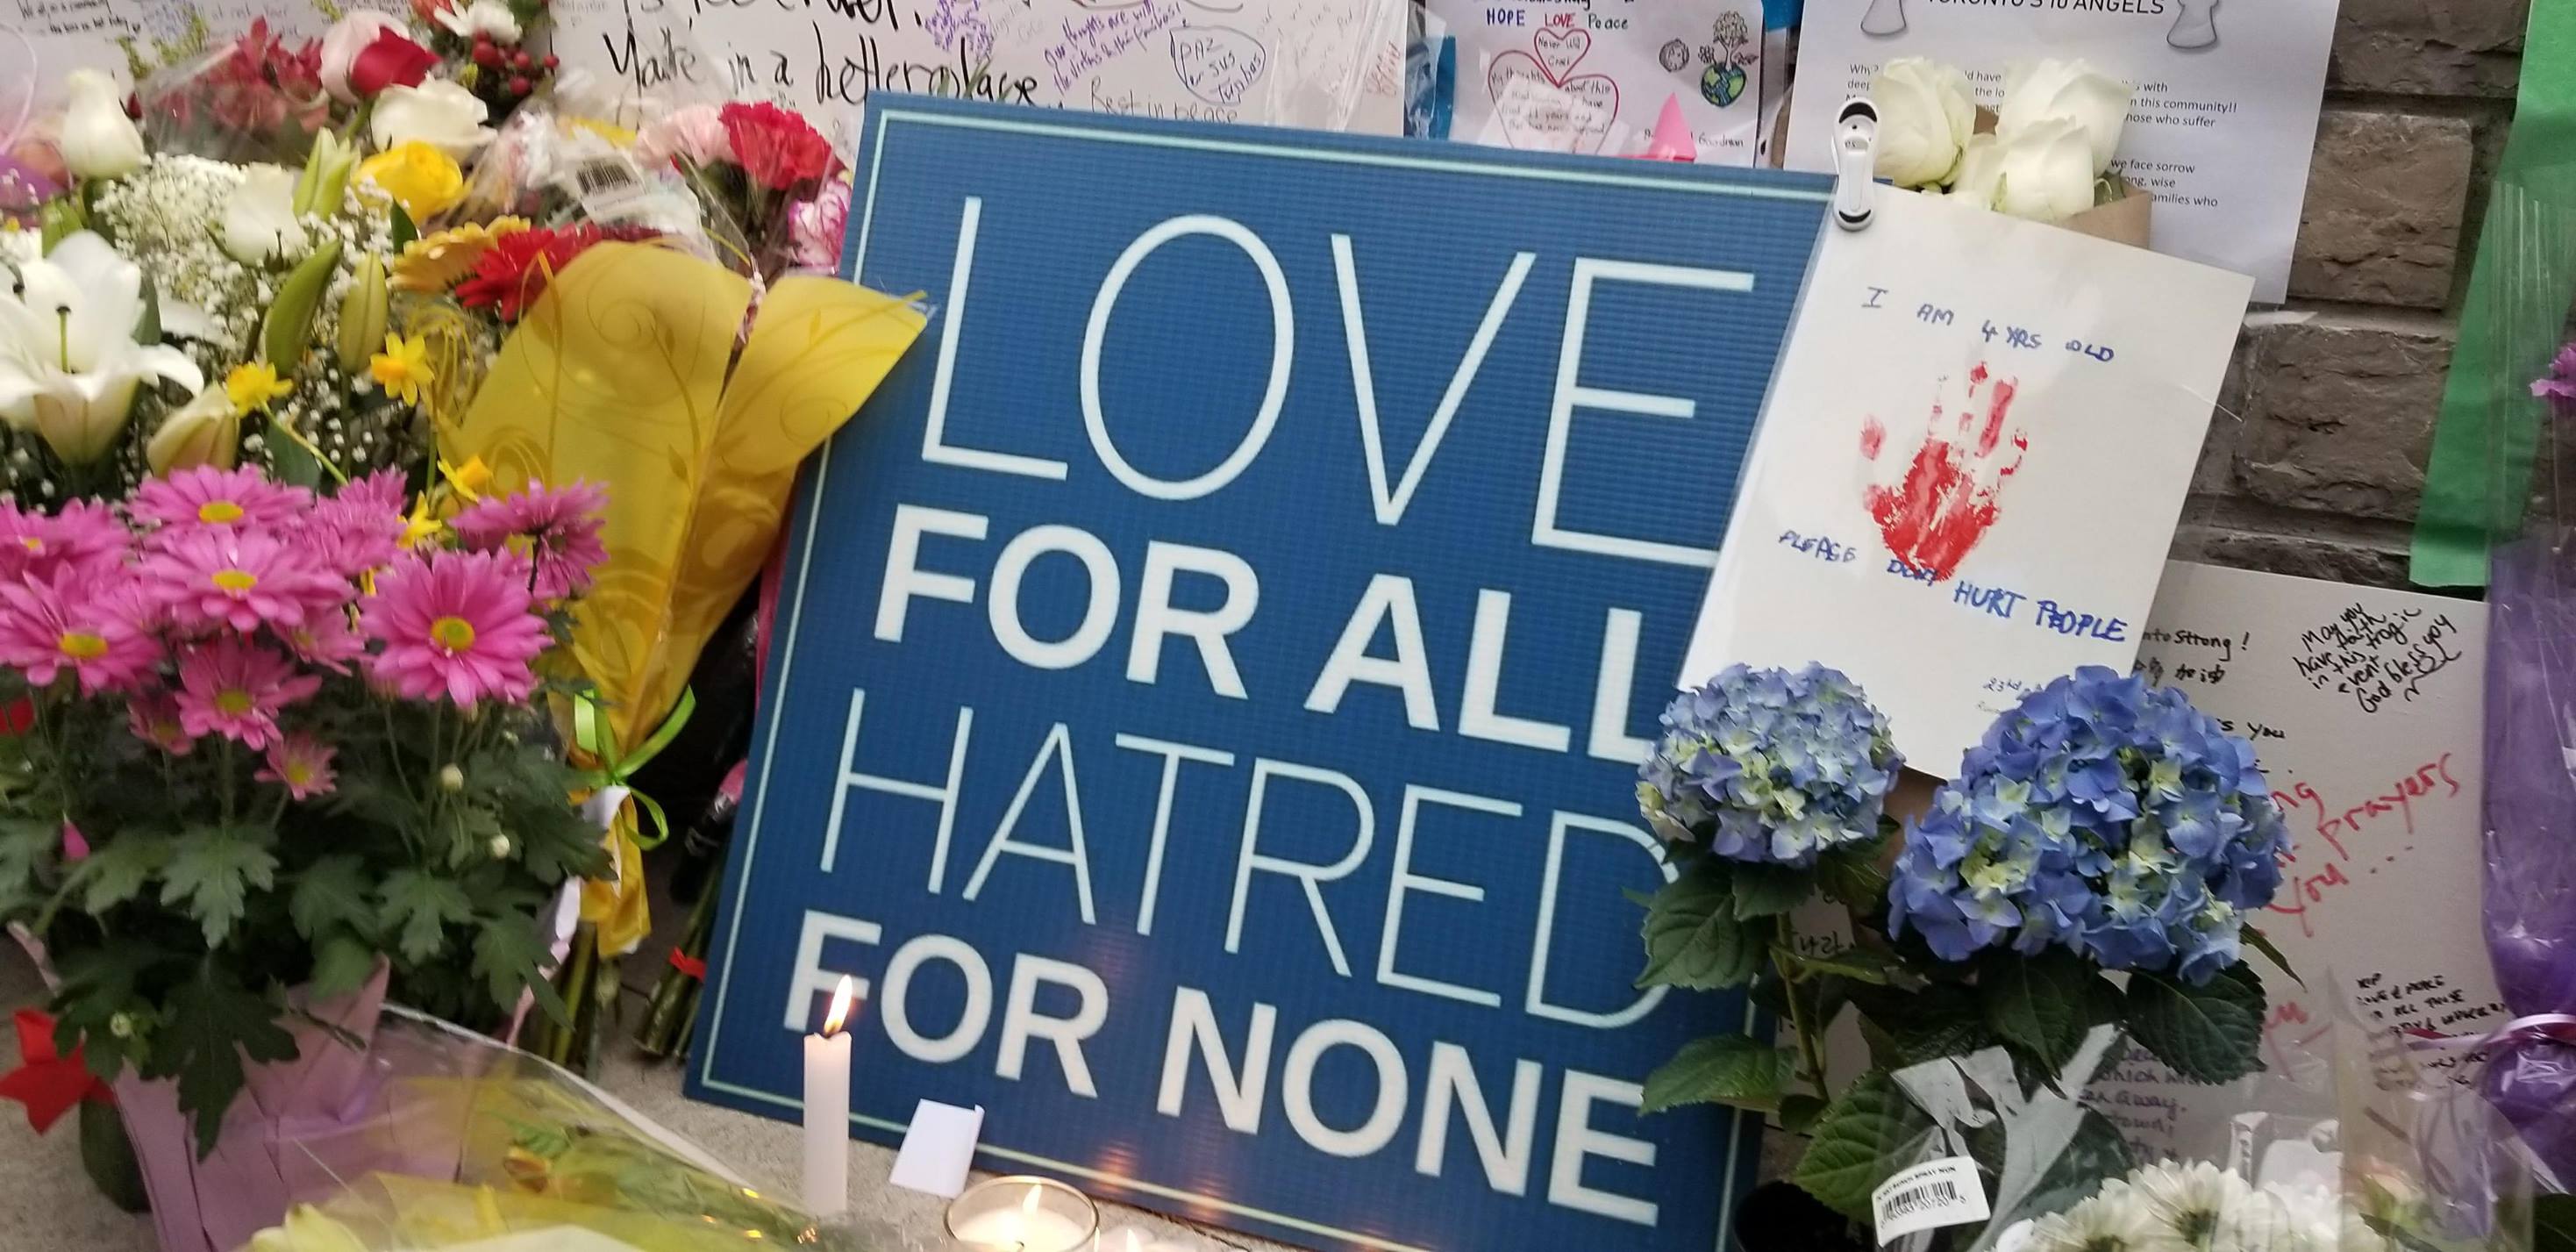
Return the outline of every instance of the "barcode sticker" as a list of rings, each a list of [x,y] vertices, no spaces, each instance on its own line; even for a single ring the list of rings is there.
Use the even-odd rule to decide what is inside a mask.
[[[1911,1167],[1889,1178],[1871,1194],[1876,1237],[1882,1245],[1906,1234],[1984,1220],[1991,1214],[1973,1159],[1953,1156]]]

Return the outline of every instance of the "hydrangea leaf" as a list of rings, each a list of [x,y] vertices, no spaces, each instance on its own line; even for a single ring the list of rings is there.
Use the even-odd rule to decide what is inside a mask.
[[[1936,1125],[1896,1085],[1887,1072],[1874,1070],[1864,1075],[1830,1105],[1814,1127],[1811,1145],[1796,1169],[1793,1180],[1817,1200],[1857,1221],[1871,1221],[1870,1194],[1892,1174],[1920,1162],[1938,1132]]]
[[[1791,911],[1814,894],[1814,877],[1809,871],[1767,863],[1739,862],[1731,866],[1734,915],[1745,920],[1765,919]]]
[[[1853,986],[1849,996],[1871,1026],[1884,1036],[1896,1066],[1908,1065],[1971,1053],[1993,1045],[1997,1039],[1984,1020],[1975,995],[1966,988],[1942,982],[1909,994],[1892,988]]]
[[[1826,954],[1810,956],[1791,953],[1788,958],[1810,974],[1830,974],[1877,986],[1886,986],[1905,974],[1902,963],[1893,953],[1852,945]]]
[[[2285,975],[2302,988],[2306,985],[2277,946],[2259,928],[2249,925],[2242,928],[2241,936],[2245,944],[2252,947],[2264,956]]]
[[[197,920],[209,948],[219,946],[245,913],[250,889],[271,890],[278,862],[268,846],[275,836],[271,831],[221,827],[198,827],[183,833],[173,843],[170,857],[161,871],[163,885],[158,899],[163,906],[183,906]]]
[[[1835,849],[1824,854],[1818,860],[1816,880],[1825,897],[1865,914],[1886,906],[1890,877],[1881,866],[1885,842],[1883,838],[1861,845]]]
[[[2166,974],[2139,972],[2131,974],[2126,995],[2126,1025],[2133,1038],[2166,1065],[2193,1081],[2212,1084],[2232,1081],[2260,1068],[2259,1046],[2266,1005],[2260,985],[2240,965],[2197,988]]]
[[[1649,962],[1636,984],[1641,988],[1666,985],[1705,991],[1741,986],[1751,980],[1760,967],[1768,948],[1735,917],[1729,881],[1717,874],[1694,871],[1668,884],[1653,896],[1642,930]]]
[[[1828,1108],[1827,1101],[1820,1097],[1807,1094],[1793,1094],[1782,1097],[1777,1115],[1783,1128],[1792,1134],[1804,1134]]]
[[[1688,1104],[1715,1103],[1765,1113],[1778,1107],[1788,1079],[1788,1056],[1775,1047],[1742,1035],[1719,1035],[1692,1041],[1645,1079],[1640,1114],[1649,1114]]]
[[[1978,996],[1984,1021],[1999,1037],[2031,1053],[2051,1073],[2063,1069],[2081,1044],[2090,1025],[2088,982],[2094,977],[2086,963],[2069,952],[2053,948],[2037,955],[1996,954],[1980,962]]]
[[[406,960],[415,963],[426,962],[443,948],[445,925],[466,923],[473,918],[473,902],[456,882],[434,877],[421,871],[405,869],[388,876],[382,891],[387,923],[399,925],[398,948]]]

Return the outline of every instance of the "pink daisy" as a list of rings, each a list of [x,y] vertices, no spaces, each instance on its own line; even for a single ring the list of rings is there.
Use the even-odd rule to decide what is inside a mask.
[[[486,498],[454,517],[450,524],[467,547],[485,551],[506,546],[514,539],[524,539],[535,566],[534,594],[549,601],[585,591],[591,586],[594,568],[608,559],[600,534],[607,495],[601,486],[577,480],[568,487],[553,490],[535,482],[514,496]]]
[[[536,685],[530,664],[547,646],[546,631],[527,589],[527,563],[505,553],[444,552],[403,558],[376,576],[374,593],[362,600],[361,628],[386,646],[368,660],[371,676],[407,699],[433,699],[442,695],[468,709],[487,696],[513,702],[525,700]]]
[[[286,630],[346,603],[352,594],[348,582],[318,565],[313,553],[304,547],[290,547],[265,534],[202,528],[182,532],[144,562],[143,572],[181,629],[222,628],[246,632],[265,622]]]
[[[296,529],[297,542],[311,546],[322,566],[351,577],[387,565],[400,550],[404,530],[404,480],[398,471],[388,469],[350,482],[335,495],[318,502]]]
[[[65,670],[76,672],[83,694],[131,688],[152,671],[161,657],[158,643],[138,627],[126,610],[131,600],[115,585],[104,585],[67,566],[43,580],[32,578],[0,585],[0,663],[20,671],[32,687],[46,688]]]
[[[289,651],[301,661],[341,674],[350,673],[350,662],[364,656],[367,639],[357,631],[344,613],[315,614],[303,624],[276,632]]]
[[[255,774],[256,780],[278,783],[286,787],[291,798],[299,801],[333,791],[336,781],[332,763],[337,750],[299,732],[287,735],[268,747],[265,757],[265,767]]]
[[[284,522],[303,512],[312,503],[312,493],[304,488],[270,483],[256,467],[246,466],[231,471],[202,466],[143,483],[133,498],[129,510],[137,520],[160,525],[164,536],[199,529],[240,531]]]
[[[136,738],[152,745],[174,757],[187,756],[193,749],[195,738],[185,729],[176,700],[166,690],[133,696],[128,703],[128,722],[130,731]]]
[[[226,634],[185,651],[179,662],[180,689],[176,701],[183,731],[193,737],[215,732],[257,751],[278,739],[277,712],[310,696],[321,686],[319,676],[297,675],[290,661],[267,648],[244,642],[238,635]]]
[[[13,504],[0,504],[0,576],[13,577],[28,575],[47,579],[58,569],[73,568],[93,572],[109,570],[122,562],[132,544],[132,536],[110,507],[87,500],[75,500],[55,515],[23,511]]]

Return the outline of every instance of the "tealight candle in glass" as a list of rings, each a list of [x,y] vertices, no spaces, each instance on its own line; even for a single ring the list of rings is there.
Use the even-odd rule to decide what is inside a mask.
[[[977,1252],[1096,1252],[1099,1211],[1079,1190],[1053,1180],[1030,1176],[1010,1176],[991,1179],[969,1188],[950,1205],[945,1216],[948,1232],[958,1243]]]

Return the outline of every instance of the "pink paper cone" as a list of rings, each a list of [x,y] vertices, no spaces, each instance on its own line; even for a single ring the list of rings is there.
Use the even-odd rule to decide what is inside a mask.
[[[1685,117],[1677,95],[1669,95],[1660,113],[1644,157],[1649,159],[1695,163],[1698,155],[1696,142]]]

